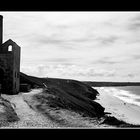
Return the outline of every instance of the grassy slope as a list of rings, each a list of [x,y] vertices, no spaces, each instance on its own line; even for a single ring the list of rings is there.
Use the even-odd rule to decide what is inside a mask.
[[[63,108],[64,109],[69,109],[77,112],[85,116],[94,117],[104,118],[102,124],[113,125],[111,126],[122,127],[140,127],[139,125],[137,125],[129,124],[116,118],[115,117],[106,115],[104,111],[106,109],[103,107],[98,103],[94,101],[93,101],[99,93],[98,92],[98,91],[90,87],[90,85],[84,83],[79,81],[66,79],[46,78],[39,78],[31,76],[26,75],[22,73],[20,74],[21,82],[22,83],[27,83],[32,85],[33,88],[36,85],[40,86],[38,87],[43,87],[44,89],[44,92],[40,94],[35,96],[35,99],[40,103],[38,106],[39,109],[43,109],[49,106],[55,109]],[[43,83],[47,86],[46,87],[45,89]]]
[[[43,78],[39,78],[25,75],[26,74],[21,73],[21,82],[31,84],[33,87],[36,83],[39,86],[43,87],[43,82],[47,87],[47,89],[49,93],[55,95],[55,100],[53,100],[53,104],[57,104],[57,105],[61,103],[61,107],[62,106],[68,107],[76,111],[83,112],[86,114],[91,115],[89,116],[99,117],[104,115],[104,108],[98,103],[94,101],[93,101],[99,93],[95,90],[89,86],[81,82],[74,80],[65,79],[47,78],[48,79]]]

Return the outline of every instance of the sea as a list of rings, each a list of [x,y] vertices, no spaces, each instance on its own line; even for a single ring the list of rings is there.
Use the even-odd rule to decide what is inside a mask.
[[[117,86],[115,87],[100,87],[101,90],[103,90],[109,94],[113,95],[114,96],[127,103],[128,103],[140,106],[140,86],[123,86],[117,87]],[[95,87],[94,87],[95,89],[97,88]]]

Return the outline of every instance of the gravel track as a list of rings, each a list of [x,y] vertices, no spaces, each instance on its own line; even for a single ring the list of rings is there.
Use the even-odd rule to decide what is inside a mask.
[[[9,99],[12,104],[14,104],[15,108],[14,108],[17,114],[20,119],[18,122],[10,123],[8,127],[11,128],[53,128],[57,127],[58,129],[58,125],[46,117],[41,114],[42,113],[37,112],[29,107],[27,103],[24,100],[28,99],[32,97],[32,95],[36,94],[42,91],[41,89],[37,89],[35,90],[30,91],[32,92],[26,93],[21,93],[17,95],[14,95]]]
[[[49,107],[48,110],[48,115],[46,112],[44,116],[44,114],[38,111],[34,105],[34,102],[36,105],[37,101],[33,99],[33,95],[41,93],[43,89],[35,89],[30,92],[26,93],[20,93],[17,95],[3,95],[3,97],[11,102],[12,106],[17,114],[18,118],[19,116],[19,121],[13,122],[8,123],[8,125],[1,127],[4,128],[27,128],[50,128],[72,128],[70,127],[77,128],[82,128],[80,127],[86,128],[84,127],[94,128],[107,127],[106,125],[102,125],[100,126],[96,120],[92,120],[88,118],[82,117],[78,114],[74,112],[67,110],[59,110],[50,112]],[[60,123],[60,119],[64,120],[66,123],[64,124],[63,125],[61,121]],[[50,114],[54,119],[53,120],[50,118]]]

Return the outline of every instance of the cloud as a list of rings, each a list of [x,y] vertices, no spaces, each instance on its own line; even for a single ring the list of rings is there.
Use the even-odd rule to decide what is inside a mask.
[[[114,70],[100,69],[96,69],[92,66],[88,67],[86,66],[74,65],[70,65],[60,64],[54,65],[50,64],[52,65],[40,65],[32,67],[23,67],[21,68],[23,72],[24,72],[31,75],[35,75],[41,77],[55,77],[68,78],[79,77],[88,78],[95,77],[93,78],[98,77],[114,77],[116,73],[115,72]]]
[[[100,58],[91,62],[91,64],[100,64],[98,65],[102,64],[107,65],[120,64],[121,62],[121,60],[118,60],[120,59],[114,56],[112,56],[108,57],[110,56],[106,56],[101,58]]]
[[[119,38],[120,37],[114,36],[108,36],[104,37],[99,37],[95,40],[98,41],[103,45],[110,45],[116,42]]]
[[[130,19],[133,21],[140,21],[140,13],[138,12],[136,13],[135,13],[133,17]]]
[[[139,65],[138,61],[134,61],[140,59],[140,56],[136,53],[140,51],[139,47],[140,43],[140,16],[139,12],[77,12],[21,12],[4,12],[4,40],[11,39],[21,46],[22,60],[22,70],[35,76],[49,76],[53,77],[57,76],[64,77],[72,77],[76,76],[81,77],[87,77],[87,79],[96,77],[100,77],[100,79],[109,77],[113,79],[116,75],[121,79],[121,75],[126,69],[126,77],[132,77],[130,70],[137,71]],[[113,70],[118,69],[117,73]]]
[[[140,29],[140,20],[139,22],[135,22],[131,23],[130,24],[128,28],[129,30],[133,30],[136,31]]]
[[[54,63],[52,62],[56,63],[60,63],[58,64],[64,63],[62,64],[68,63],[66,64],[70,63],[69,64],[72,62],[78,60],[75,58],[67,58],[63,57],[65,58],[61,57],[57,56],[59,57],[55,58],[42,59],[42,61],[50,62]]]
[[[49,58],[51,59],[47,59],[44,61],[51,62],[57,62],[61,63],[62,62],[66,62],[70,61],[70,57],[69,59],[67,58]]]
[[[130,73],[125,76],[127,76],[131,78],[134,78],[135,76],[135,74]]]
[[[132,59],[136,60],[140,60],[140,55],[132,55]]]
[[[42,45],[43,43],[47,45],[48,44],[56,44],[54,45],[63,44],[67,42],[67,41],[62,39],[51,37],[40,37],[40,39],[39,37],[37,41],[41,43]]]
[[[92,63],[96,64],[94,63],[101,64],[112,64],[110,65],[119,63],[121,62],[118,62],[110,60],[100,59],[102,60],[98,60]]]
[[[128,30],[135,31],[139,30],[140,28],[140,13],[138,12],[139,13],[134,13],[132,17],[131,15],[130,17],[127,21],[127,26],[125,27],[128,27]]]

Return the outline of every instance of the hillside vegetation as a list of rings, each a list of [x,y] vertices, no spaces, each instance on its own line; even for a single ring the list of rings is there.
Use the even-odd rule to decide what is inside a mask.
[[[39,78],[31,76],[26,75],[22,73],[21,74],[21,83],[27,83],[31,85],[32,87],[37,86],[46,88],[43,96],[45,96],[45,92],[49,93],[51,96],[45,98],[48,98],[49,98],[49,103],[47,103],[51,106],[71,109],[80,112],[85,114],[83,115],[88,115],[94,117],[100,117],[104,115],[104,107],[103,107],[98,103],[92,100],[95,100],[97,95],[99,94],[98,91],[83,83],[75,80],[66,79],[48,78]],[[39,98],[43,100],[44,98],[40,97],[37,98]]]
[[[113,116],[107,114],[112,114],[108,112],[104,112],[105,108],[95,101],[94,101],[99,94],[97,90],[96,90],[86,83],[75,80],[66,79],[48,78],[41,78],[25,75],[27,74],[21,73],[20,75],[21,83],[26,83],[30,84],[33,89],[35,87],[39,87],[43,88],[43,92],[40,93],[33,96],[34,98],[34,102],[38,101],[36,102],[39,103],[35,105],[35,108],[39,111],[46,114],[53,120],[55,120],[54,117],[55,119],[57,113],[53,116],[49,114],[50,110],[54,109],[55,110],[59,110],[59,111],[63,109],[74,111],[78,113],[84,117],[90,117],[95,119],[96,117],[96,122],[98,122],[102,127],[102,124],[118,127],[140,127],[140,125],[136,125],[130,124],[118,119]],[[33,102],[29,105],[32,107]],[[48,109],[49,106],[50,109]],[[61,121],[63,122],[64,121],[60,120]]]

